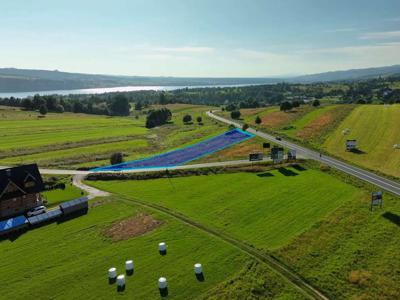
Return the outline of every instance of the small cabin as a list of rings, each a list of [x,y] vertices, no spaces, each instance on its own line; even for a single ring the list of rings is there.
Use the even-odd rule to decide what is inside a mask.
[[[11,168],[1,169],[0,172],[0,219],[3,219],[19,215],[21,215],[35,207],[43,204],[41,193],[44,189],[44,184],[37,165],[35,164],[25,165]]]
[[[353,139],[354,140],[346,140],[346,150],[348,151],[352,151],[357,149],[357,141]]]

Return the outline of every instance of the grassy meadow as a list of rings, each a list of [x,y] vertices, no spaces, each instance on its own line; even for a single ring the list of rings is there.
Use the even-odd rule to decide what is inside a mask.
[[[369,208],[371,196],[358,198],[343,205],[325,218],[313,225],[311,229],[299,236],[292,243],[274,252],[277,257],[288,264],[312,284],[319,287],[333,299],[400,299],[400,291],[398,284],[400,280],[400,262],[397,258],[400,254],[400,250],[398,246],[400,242],[399,228],[400,224],[400,199],[384,192],[383,209],[377,208],[371,212]],[[360,188],[369,194],[376,189],[375,187],[338,172],[339,171],[329,171],[335,176]]]
[[[87,194],[86,193],[73,185],[72,182],[72,177],[68,175],[62,175],[52,176],[46,175],[42,177],[46,183],[50,177],[58,183],[58,184],[63,183],[66,185],[64,190],[60,189],[56,189],[43,192],[42,195],[47,202],[46,205],[48,207],[56,206],[63,202],[79,198]]]
[[[157,283],[158,278],[163,276],[167,277],[169,288],[169,299],[211,299],[216,296],[220,299],[230,299],[229,295],[241,293],[255,297],[262,293],[269,298],[294,299],[303,299],[301,295],[279,277],[236,248],[220,240],[167,216],[141,209],[126,201],[122,201],[117,197],[92,201],[87,215],[60,224],[55,223],[29,231],[16,239],[0,241],[0,277],[14,279],[1,286],[2,290],[1,298],[8,299],[160,299]],[[133,258],[135,271],[132,277],[126,277],[126,291],[118,293],[115,285],[108,285],[107,271],[111,266],[115,266],[119,274],[124,273],[124,261]],[[158,222],[158,226],[135,236],[124,235],[129,228],[123,225],[125,220],[131,220],[144,215]],[[202,262],[205,280],[201,282],[194,277],[193,266],[195,262]],[[158,244],[161,240],[167,242],[168,252],[166,256],[161,256],[158,252]],[[116,227],[118,235],[110,236],[108,229]],[[236,281],[245,283],[239,286],[227,284]],[[229,285],[222,293],[219,287]],[[262,270],[263,278],[257,278]]]
[[[151,129],[144,128],[145,114],[126,117],[113,117],[66,113],[61,114],[51,113],[40,119],[38,113],[4,107],[0,107],[0,137],[2,142],[0,146],[0,165],[12,165],[36,162],[43,167],[57,167],[70,168],[93,167],[107,165],[111,154],[115,152],[123,152],[126,160],[141,158],[193,143],[225,131],[227,127],[206,117],[204,112],[211,108],[204,106],[181,104],[166,105],[174,113],[170,124]],[[194,120],[192,124],[184,124],[182,119],[185,114],[190,114]],[[197,116],[202,116],[202,125],[196,122]]]
[[[137,199],[150,203],[154,203],[183,214],[200,223],[206,225],[273,255],[289,266],[332,299],[396,299],[400,297],[400,292],[397,286],[400,278],[399,250],[400,203],[399,198],[385,193],[383,208],[370,211],[370,194],[374,187],[332,170],[322,172],[317,169],[317,164],[306,163],[305,170],[291,168],[281,169],[256,174],[252,173],[238,173],[151,180],[125,181],[89,182],[93,185],[120,195],[125,199]],[[219,286],[219,291],[213,299],[218,299],[217,295],[234,297],[241,294],[235,289],[231,294],[228,289],[251,280],[246,274],[241,274],[241,280]],[[251,269],[261,278],[265,272],[258,266],[252,266]]]
[[[400,177],[400,132],[399,128],[400,112],[400,105],[365,105],[343,104],[325,104],[318,108],[306,105],[288,112],[281,112],[278,107],[273,107],[258,109],[242,109],[242,121],[271,133],[284,136],[301,144],[323,151],[357,165],[395,177]],[[345,147],[346,139],[356,139],[360,151],[354,152],[346,151]],[[241,153],[241,150],[256,148],[250,145],[236,149],[233,154]],[[254,123],[257,115],[262,119],[262,124],[258,126]],[[224,116],[229,117],[229,112],[220,112]]]
[[[130,198],[135,198],[153,203],[178,211],[198,222],[227,233],[236,238],[261,249],[269,250],[278,248],[289,243],[295,236],[300,234],[309,228],[316,222],[346,202],[355,200],[363,196],[357,189],[325,174],[311,169],[280,168],[280,169],[257,174],[253,173],[238,173],[165,179],[130,181],[90,182],[93,186]]]
[[[363,105],[356,108],[352,112],[340,125],[324,143],[323,147],[326,151],[344,159],[364,167],[397,177],[400,177],[400,105]],[[345,143],[346,139],[356,139],[359,149],[358,153],[345,151]],[[399,149],[392,147],[396,144],[399,144]],[[348,128],[348,135],[342,132]]]

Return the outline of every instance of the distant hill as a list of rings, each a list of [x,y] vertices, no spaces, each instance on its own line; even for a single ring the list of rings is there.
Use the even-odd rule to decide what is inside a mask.
[[[258,84],[271,84],[280,82],[299,83],[325,82],[336,81],[343,81],[367,79],[382,76],[386,77],[391,75],[400,74],[400,65],[384,67],[338,71],[284,78],[206,78],[184,77],[157,77],[135,76],[117,76],[62,72],[58,71],[38,70],[7,68],[0,68],[0,92],[5,92],[7,93],[20,92],[44,91],[82,89],[104,87],[133,86],[193,86],[216,85],[230,85],[241,84],[245,85]]]
[[[340,71],[334,71],[308,75],[304,75],[291,78],[284,80],[287,82],[292,82],[307,83],[318,82],[341,81],[347,81],[367,79],[375,78],[380,76],[385,77],[392,75],[396,75],[400,74],[400,65],[389,66],[372,68],[359,69],[355,69]]]
[[[103,87],[134,86],[192,86],[215,85],[252,84],[266,84],[275,83],[279,81],[278,79],[268,78],[204,78],[182,77],[157,77],[135,76],[122,76],[100,75],[41,70],[18,69],[10,68],[0,68],[0,92],[21,92],[40,91],[63,90],[79,89]]]

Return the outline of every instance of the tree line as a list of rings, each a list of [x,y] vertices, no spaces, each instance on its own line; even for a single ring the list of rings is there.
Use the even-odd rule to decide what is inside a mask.
[[[243,108],[254,108],[272,105],[280,105],[285,102],[294,103],[298,102],[319,100],[325,97],[333,97],[340,102],[345,103],[400,103],[400,88],[389,88],[394,82],[400,82],[400,76],[393,76],[388,78],[379,78],[361,81],[328,83],[298,84],[280,83],[276,84],[233,87],[188,88],[171,91],[136,91],[120,93],[111,93],[95,95],[76,95],[60,96],[56,95],[42,96],[37,95],[25,99],[9,98],[0,98],[0,105],[5,105],[21,107],[27,110],[37,110],[61,113],[65,111],[69,112],[120,116],[129,115],[131,108],[139,112],[155,103],[163,105],[173,103],[200,104],[218,106],[224,106],[231,111]],[[228,108],[234,106],[234,110]]]

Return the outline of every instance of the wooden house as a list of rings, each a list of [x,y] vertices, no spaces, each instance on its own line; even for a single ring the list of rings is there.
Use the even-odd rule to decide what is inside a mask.
[[[22,214],[37,206],[42,205],[42,197],[40,193],[44,190],[44,186],[43,181],[36,164],[32,164],[28,165],[25,165],[12,168],[2,169],[0,171],[0,219],[3,219]]]

